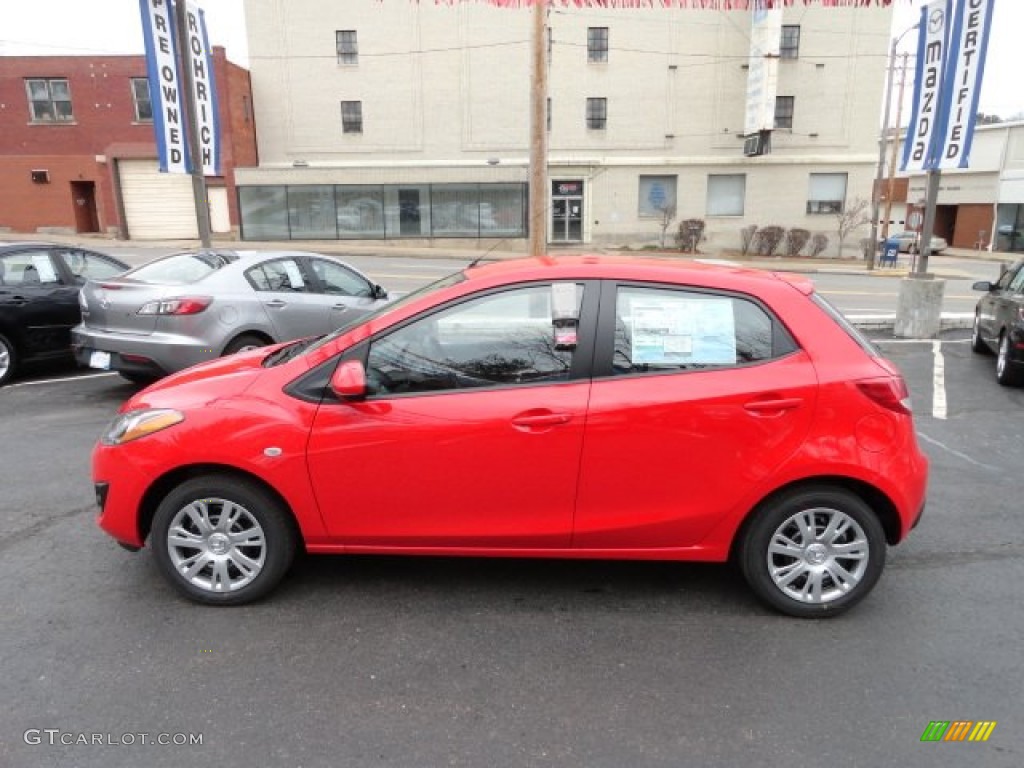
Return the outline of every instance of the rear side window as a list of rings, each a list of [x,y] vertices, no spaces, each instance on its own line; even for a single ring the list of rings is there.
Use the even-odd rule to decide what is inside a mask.
[[[853,339],[869,356],[880,357],[881,353],[875,345],[845,318],[828,300],[814,292],[810,298]]]
[[[298,263],[293,259],[288,258],[265,262],[246,271],[245,275],[250,284],[258,291],[265,292],[282,292],[297,293],[308,292],[308,287]]]
[[[728,367],[760,362],[790,353],[797,347],[775,318],[756,302],[738,296],[669,289],[621,286],[617,289],[614,349],[611,373],[618,375],[664,371]]]
[[[164,284],[187,284],[196,282],[206,277],[234,260],[226,255],[217,253],[197,253],[176,254],[140,267],[129,272],[124,276],[142,282]]]

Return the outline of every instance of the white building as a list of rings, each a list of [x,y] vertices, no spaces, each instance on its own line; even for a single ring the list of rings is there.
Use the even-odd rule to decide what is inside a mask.
[[[768,58],[762,54],[752,12],[654,8],[580,8],[558,4],[549,10],[548,190],[548,242],[636,246],[659,241],[661,208],[675,204],[677,219],[705,219],[708,243],[715,248],[738,248],[740,229],[752,224],[803,228],[835,237],[837,212],[857,198],[870,198],[878,151],[880,107],[892,10],[878,5],[839,8],[800,4],[777,13]],[[503,8],[475,2],[439,6],[431,0],[246,0],[251,76],[258,135],[259,167],[237,170],[243,237],[250,239],[356,238],[480,238],[525,243],[529,147],[531,9]],[[753,90],[763,89],[773,129],[769,155],[744,157],[750,67],[766,74]]]

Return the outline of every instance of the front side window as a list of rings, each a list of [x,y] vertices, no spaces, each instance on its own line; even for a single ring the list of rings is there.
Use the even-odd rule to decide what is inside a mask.
[[[68,80],[64,78],[51,78],[49,79],[29,79],[25,81],[30,110],[31,120],[35,122],[53,122],[70,121],[74,119]]]
[[[480,297],[419,319],[373,342],[368,353],[367,376],[373,395],[389,395],[568,381],[576,344],[577,325],[584,287],[575,283],[556,283],[525,287]]]
[[[607,116],[607,98],[587,98],[586,116],[587,128],[593,130],[603,130],[606,128]]]
[[[336,40],[337,58],[338,64],[349,65],[349,66],[358,64],[358,52],[357,31],[353,30],[340,30],[336,32]]]
[[[824,173],[816,174],[812,173],[809,177],[809,187],[807,207],[807,214],[833,214],[842,213],[846,197],[847,183],[847,173]]]
[[[312,259],[310,263],[314,272],[320,280],[325,293],[332,295],[366,297],[372,294],[372,286],[360,276],[343,266],[324,259]]]
[[[707,216],[743,216],[745,204],[745,174],[712,174],[708,176],[707,197]]]
[[[782,25],[780,45],[780,57],[784,59],[795,59],[799,57],[800,29],[800,25]]]
[[[614,375],[623,375],[729,367],[767,360],[790,351],[795,347],[791,342],[780,343],[772,317],[756,302],[739,297],[681,290],[622,286],[617,292],[615,336],[612,370]]]
[[[774,126],[777,129],[792,129],[795,104],[795,97],[791,96],[777,96],[775,105]]]
[[[609,31],[607,27],[588,27],[588,62],[608,62],[608,51]]]
[[[309,288],[298,263],[294,259],[286,258],[265,262],[246,270],[245,277],[255,290],[262,292],[309,293]]]
[[[153,118],[152,103],[151,99],[149,82],[147,78],[131,78],[131,89],[135,114],[135,118],[137,122],[151,122]]]
[[[361,101],[341,101],[341,111],[343,126],[343,133],[363,133],[363,122]]]

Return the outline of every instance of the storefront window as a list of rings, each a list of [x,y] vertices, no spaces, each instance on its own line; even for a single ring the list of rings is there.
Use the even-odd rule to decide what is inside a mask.
[[[287,192],[285,186],[250,186],[252,187],[238,187],[242,237],[247,240],[285,240],[290,239],[288,223]]]

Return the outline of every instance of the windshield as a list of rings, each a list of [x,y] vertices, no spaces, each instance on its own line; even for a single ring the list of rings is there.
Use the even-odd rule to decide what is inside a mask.
[[[238,255],[230,252],[186,252],[172,255],[137,268],[123,276],[142,282],[176,285],[194,283],[232,262],[238,259]]]
[[[446,288],[464,281],[465,277],[462,271],[459,271],[407,294],[393,302],[388,303],[369,313],[356,317],[352,321],[341,326],[329,334],[318,339],[303,350],[307,353],[317,349],[348,331],[354,327],[386,314],[432,292]]]

